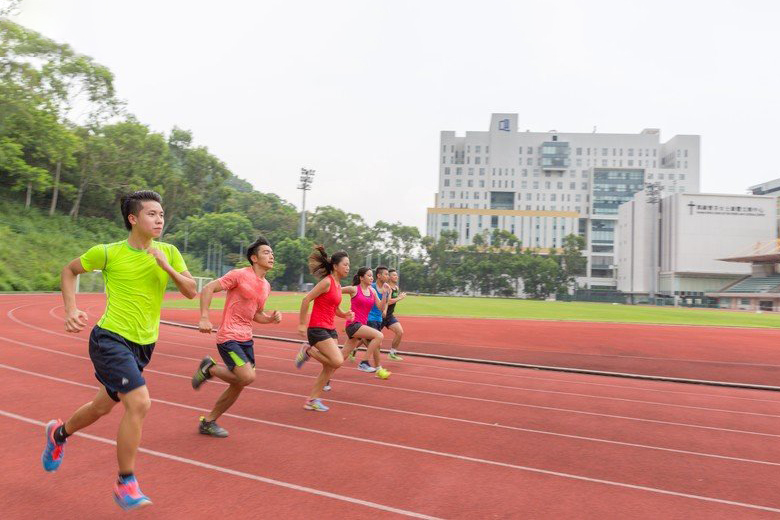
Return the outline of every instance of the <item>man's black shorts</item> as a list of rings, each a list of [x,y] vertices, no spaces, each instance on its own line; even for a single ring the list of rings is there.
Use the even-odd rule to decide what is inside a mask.
[[[95,377],[106,389],[110,397],[115,401],[119,402],[118,394],[125,394],[146,384],[142,374],[143,369],[150,361],[155,344],[141,345],[133,342],[114,332],[96,326],[92,329],[89,339],[89,355],[95,369]]]
[[[368,321],[367,324],[370,327],[375,329],[379,331],[381,331],[383,323],[382,321]]]
[[[242,341],[230,340],[226,342],[217,344],[218,351],[228,369],[233,371],[236,366],[242,366],[247,363],[251,363],[254,368],[255,360],[253,346],[253,340],[246,341]]]
[[[307,330],[307,337],[309,345],[314,346],[318,343],[325,340],[332,338],[338,342],[338,332],[334,329],[329,329],[317,327],[309,327]]]
[[[394,315],[390,315],[390,316],[385,317],[383,321],[382,326],[388,328],[394,324],[399,322],[399,321]]]

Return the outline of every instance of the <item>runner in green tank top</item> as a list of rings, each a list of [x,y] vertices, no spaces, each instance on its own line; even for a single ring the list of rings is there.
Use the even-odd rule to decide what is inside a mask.
[[[396,269],[392,268],[388,270],[389,276],[389,283],[391,290],[386,315],[383,320],[383,327],[389,328],[393,332],[394,336],[388,358],[395,361],[401,361],[403,358],[399,355],[397,350],[400,345],[404,332],[400,323],[394,314],[396,303],[406,298],[406,292],[399,292],[399,276]]]
[[[42,457],[43,468],[50,472],[58,469],[62,461],[66,439],[74,433],[92,424],[112,410],[117,402],[122,402],[125,411],[121,420],[116,442],[119,476],[114,486],[114,499],[122,509],[132,509],[152,503],[142,492],[134,475],[135,458],[140,443],[143,421],[151,402],[142,372],[150,360],[158,334],[161,304],[169,278],[173,280],[181,293],[191,299],[197,295],[195,281],[187,270],[184,260],[175,246],[153,241],[162,234],[164,218],[160,195],[152,191],[138,191],[121,198],[121,210],[125,225],[130,232],[127,239],[117,243],[97,245],[65,266],[61,273],[65,315],[65,331],[79,334],[88,324],[88,315],[76,307],[75,289],[77,276],[88,271],[101,270],[104,278],[107,298],[105,311],[92,330],[89,339],[89,353],[101,386],[93,400],[79,408],[67,421],[53,420],[46,425],[46,444]]]

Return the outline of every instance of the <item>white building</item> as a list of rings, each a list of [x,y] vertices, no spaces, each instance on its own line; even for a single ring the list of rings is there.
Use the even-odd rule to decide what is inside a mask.
[[[619,207],[616,243],[618,254],[617,268],[618,290],[642,297],[652,293],[663,296],[676,296],[701,299],[705,293],[716,291],[749,275],[752,271],[749,263],[724,262],[720,259],[736,256],[759,243],[776,238],[776,199],[768,196],[677,193],[663,198],[656,204],[648,204],[648,197],[643,191]],[[658,222],[653,230],[653,216]]]
[[[444,230],[457,230],[459,245],[470,244],[477,233],[488,233],[497,228],[513,232],[526,247],[537,248],[543,251],[561,247],[563,237],[578,232],[587,238],[588,274],[579,283],[591,288],[616,288],[614,231],[619,205],[628,200],[648,182],[660,182],[668,193],[699,192],[699,135],[679,135],[662,144],[658,129],[647,129],[637,134],[577,133],[517,131],[518,114],[493,114],[488,131],[468,131],[460,137],[454,131],[442,131],[439,149],[439,184],[434,207],[428,209],[427,234],[436,237]]]

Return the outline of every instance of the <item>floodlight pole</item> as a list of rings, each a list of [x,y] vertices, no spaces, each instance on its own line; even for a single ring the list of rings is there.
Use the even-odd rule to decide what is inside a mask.
[[[299,235],[302,240],[305,236],[306,212],[306,192],[310,190],[315,170],[311,169],[301,168],[300,183],[297,188],[302,191],[302,208],[301,212],[300,235]],[[303,290],[304,277],[304,273],[302,269],[299,278],[299,286],[300,290]]]
[[[651,208],[652,217],[651,238],[651,253],[652,257],[651,266],[651,281],[649,297],[654,305],[657,291],[658,293],[658,256],[657,247],[658,238],[657,227],[659,223],[659,217],[657,209],[661,199],[661,192],[664,188],[660,182],[645,183],[645,192],[647,196],[647,202]]]

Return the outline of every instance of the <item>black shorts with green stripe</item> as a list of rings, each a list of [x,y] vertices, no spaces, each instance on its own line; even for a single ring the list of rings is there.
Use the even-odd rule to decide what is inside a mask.
[[[233,371],[235,367],[244,365],[249,362],[254,368],[255,362],[253,344],[253,340],[241,341],[230,340],[226,342],[217,344],[218,351],[228,369]]]

